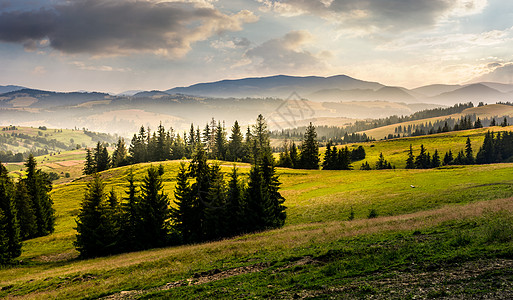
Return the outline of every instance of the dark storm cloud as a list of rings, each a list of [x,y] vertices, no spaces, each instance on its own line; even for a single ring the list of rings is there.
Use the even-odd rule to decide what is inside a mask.
[[[462,0],[257,0],[263,4],[265,8],[286,15],[294,15],[309,14],[319,16],[335,23],[339,23],[344,27],[348,29],[353,28],[370,31],[383,31],[387,30],[402,31],[434,24],[443,16],[449,13],[453,10],[458,10],[458,13],[463,13],[476,9],[478,5],[474,5],[474,1],[482,2],[484,0],[467,0],[462,2]]]
[[[212,35],[225,31],[234,31],[241,30],[244,23],[256,21],[256,17],[250,11],[242,11],[233,15],[226,15],[213,8],[195,5],[194,3],[172,2],[157,3],[149,1],[131,1],[79,0],[63,4],[59,4],[52,7],[33,11],[13,11],[0,14],[0,41],[19,43],[32,47],[43,40],[48,40],[51,47],[66,53],[86,53],[102,55],[128,54],[135,52],[153,52],[165,55],[180,56],[189,51],[192,43],[206,39]]]

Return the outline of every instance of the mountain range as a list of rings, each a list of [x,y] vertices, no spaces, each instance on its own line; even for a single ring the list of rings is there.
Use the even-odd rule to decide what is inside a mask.
[[[205,97],[234,98],[259,97],[273,97],[286,99],[294,92],[306,99],[317,102],[380,101],[415,103],[430,103],[444,105],[451,105],[464,102],[479,102],[494,103],[500,101],[513,101],[513,85],[490,82],[477,83],[465,85],[446,85],[440,84],[423,86],[413,89],[401,87],[386,86],[380,83],[360,80],[344,75],[325,77],[311,76],[303,77],[279,75],[269,77],[237,79],[195,84],[187,87],[176,87],[163,92],[170,94],[181,94]]]
[[[476,102],[495,103],[499,101],[513,101],[513,84],[506,84],[490,82],[475,83],[466,85],[448,85],[440,84],[428,85],[412,89],[401,87],[387,86],[380,83],[361,80],[344,75],[340,75],[328,77],[310,76],[305,77],[278,75],[277,76],[237,79],[195,84],[187,87],[177,87],[162,91],[154,90],[150,91],[132,90],[114,95],[109,95],[105,93],[91,93],[83,92],[61,93],[33,90],[18,86],[0,86],[0,107],[39,107],[52,105],[77,105],[84,102],[96,100],[115,99],[116,97],[157,98],[178,94],[196,97],[219,98],[277,98],[286,100],[294,93],[302,98],[317,102],[340,102],[381,101],[411,103],[424,103],[444,105],[451,105],[468,101]]]
[[[295,127],[302,121],[311,119],[329,126],[340,121],[342,127],[345,123],[363,119],[387,117],[393,115],[409,115],[417,111],[469,101],[491,103],[513,101],[513,85],[487,82],[464,85],[430,85],[412,89],[388,86],[375,82],[363,81],[343,75],[328,77],[299,77],[280,75],[271,77],[255,78],[248,78],[196,84],[188,87],[179,87],[161,91],[156,90],[148,91],[131,90],[116,95],[97,92],[72,92],[66,93],[31,89],[18,86],[0,86],[0,125],[46,126],[60,128],[87,128],[91,130],[130,135],[142,125],[156,128],[161,122],[178,130],[188,130],[191,123],[197,124],[213,117],[230,124],[237,120],[242,124],[250,124],[260,112],[271,121],[271,128]]]

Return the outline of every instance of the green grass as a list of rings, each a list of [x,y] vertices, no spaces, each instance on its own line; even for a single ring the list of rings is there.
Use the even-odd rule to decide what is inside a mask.
[[[366,152],[366,158],[362,161],[353,163],[354,169],[359,169],[362,162],[367,161],[373,168],[378,160],[379,154],[382,152],[386,160],[391,162],[397,168],[405,168],[407,155],[411,143],[415,155],[419,154],[421,144],[423,144],[428,152],[432,155],[437,150],[442,160],[446,152],[451,150],[455,158],[459,150],[464,150],[467,137],[470,138],[474,156],[476,155],[484,140],[484,135],[488,130],[497,132],[502,131],[513,131],[513,126],[507,127],[498,127],[475,129],[414,137],[408,137],[404,138],[363,143],[356,143],[347,145],[350,149],[362,145]],[[320,152],[323,155],[326,149],[321,147]],[[339,148],[343,146],[336,146]]]
[[[32,127],[19,127],[15,130],[0,131],[0,135],[6,134],[11,135],[12,133],[23,134],[35,137],[39,137],[47,139],[48,141],[54,139],[67,145],[74,148],[77,144],[83,147],[92,147],[96,145],[97,140],[86,134],[80,129],[75,130],[73,129],[53,129],[49,128],[46,130],[42,130]],[[34,147],[38,149],[44,149],[48,145],[37,143],[29,142],[25,139],[18,138],[14,139],[20,144],[18,146],[10,145],[3,145],[6,149],[15,152],[13,153],[29,151]],[[65,151],[69,149],[56,147],[55,149],[49,148],[48,150],[54,152]],[[113,140],[110,142],[114,142],[114,137],[109,137]],[[0,126],[0,129],[7,127],[5,126]]]
[[[441,265],[459,267],[458,263],[473,263],[480,260],[513,259],[512,235],[513,188],[513,163],[476,166],[457,166],[430,170],[334,171],[278,169],[288,217],[284,228],[203,244],[164,248],[79,261],[72,245],[75,238],[75,221],[88,177],[81,178],[69,183],[55,186],[52,194],[57,215],[55,234],[24,242],[22,264],[0,268],[0,296],[22,296],[28,298],[95,298],[126,290],[147,290],[141,297],[182,298],[287,298],[313,296],[326,299],[338,294],[343,298],[365,297],[371,294],[392,295],[386,287],[377,283],[386,278],[414,273],[428,273]],[[409,145],[413,140],[426,146],[464,143],[465,135],[472,135],[472,139],[479,139],[478,130],[451,134],[443,141],[426,137],[373,143],[376,147],[366,148],[370,156],[380,149],[392,152]],[[138,165],[114,169],[101,173],[109,189],[113,189],[122,197],[126,184],[126,176],[131,168],[137,181],[141,181],[149,164]],[[257,271],[194,285],[180,286],[163,292],[157,288],[171,282],[195,281],[216,268],[220,272],[236,268],[261,268]],[[463,297],[496,290],[484,279],[455,283],[460,289],[451,295]],[[171,198],[180,161],[161,162],[165,168],[164,181],[165,190]],[[444,291],[439,289],[425,289],[423,297],[443,295]],[[416,291],[403,288],[396,298],[405,298]],[[249,164],[238,164],[243,178],[247,178]],[[511,281],[511,276],[484,272],[479,276],[506,276]],[[228,174],[233,164],[223,163],[222,170]],[[372,209],[378,213],[378,218],[366,219]],[[356,219],[347,222],[352,206]],[[403,152],[389,157],[399,160]]]

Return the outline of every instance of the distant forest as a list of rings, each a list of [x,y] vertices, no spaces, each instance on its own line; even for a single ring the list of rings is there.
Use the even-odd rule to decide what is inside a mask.
[[[355,133],[358,132],[363,131],[389,125],[418,120],[449,115],[462,112],[464,109],[475,107],[471,101],[467,103],[457,104],[451,107],[430,109],[417,112],[409,116],[391,116],[386,118],[382,118],[374,120],[361,121],[357,121],[353,124],[345,127],[331,126],[317,126],[316,128],[318,136],[318,140],[322,142],[326,142],[330,139],[333,143],[340,144],[344,144],[369,141],[370,139],[364,134],[360,135]],[[286,129],[279,131],[271,131],[271,138],[282,139],[292,139],[297,140],[301,138],[306,131],[307,126],[303,126],[292,129]]]

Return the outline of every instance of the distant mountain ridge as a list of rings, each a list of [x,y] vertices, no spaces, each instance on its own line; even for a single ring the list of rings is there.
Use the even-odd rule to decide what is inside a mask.
[[[387,86],[380,83],[356,79],[346,75],[338,75],[329,77],[276,75],[276,76],[230,79],[204,83],[199,83],[186,87],[176,87],[164,91],[154,90],[149,91],[131,90],[115,95],[109,95],[105,93],[83,93],[79,92],[67,93],[50,92],[28,89],[16,86],[0,86],[0,107],[37,107],[77,105],[88,101],[113,100],[129,97],[140,99],[146,98],[155,100],[165,98],[172,95],[180,95],[209,98],[270,98],[287,99],[294,92],[301,97],[316,102],[340,102],[381,101],[410,103],[408,104],[425,103],[447,105],[472,101],[477,102],[495,103],[499,101],[508,101],[513,102],[513,84],[506,84],[491,82],[486,82],[461,85],[433,84],[411,89],[401,87]]]
[[[385,86],[376,82],[363,81],[344,75],[340,75],[328,77],[311,76],[303,77],[280,75],[276,76],[247,78],[232,80],[225,80],[213,82],[196,84],[188,87],[179,87],[166,90],[167,93],[173,94],[178,93],[199,96],[220,97],[224,98],[229,97],[241,98],[252,97],[266,97],[287,98],[291,93],[295,92],[301,95],[310,94],[320,90],[341,87],[345,90],[358,89],[365,89],[376,90]]]
[[[294,91],[302,97],[317,102],[329,102],[380,101],[415,103],[434,103],[444,105],[451,105],[471,101],[481,101],[489,103],[494,103],[498,101],[513,101],[513,85],[489,82],[461,85],[434,84],[411,89],[400,87],[387,86],[380,83],[360,80],[344,75],[340,75],[328,77],[310,76],[303,77],[282,75],[275,76],[248,78],[194,84],[187,87],[177,87],[164,91],[170,94],[176,93],[195,96],[227,98],[264,97],[272,97],[285,99]]]
[[[25,89],[25,87],[13,85],[1,86],[0,84],[0,94],[16,91],[18,90]]]

